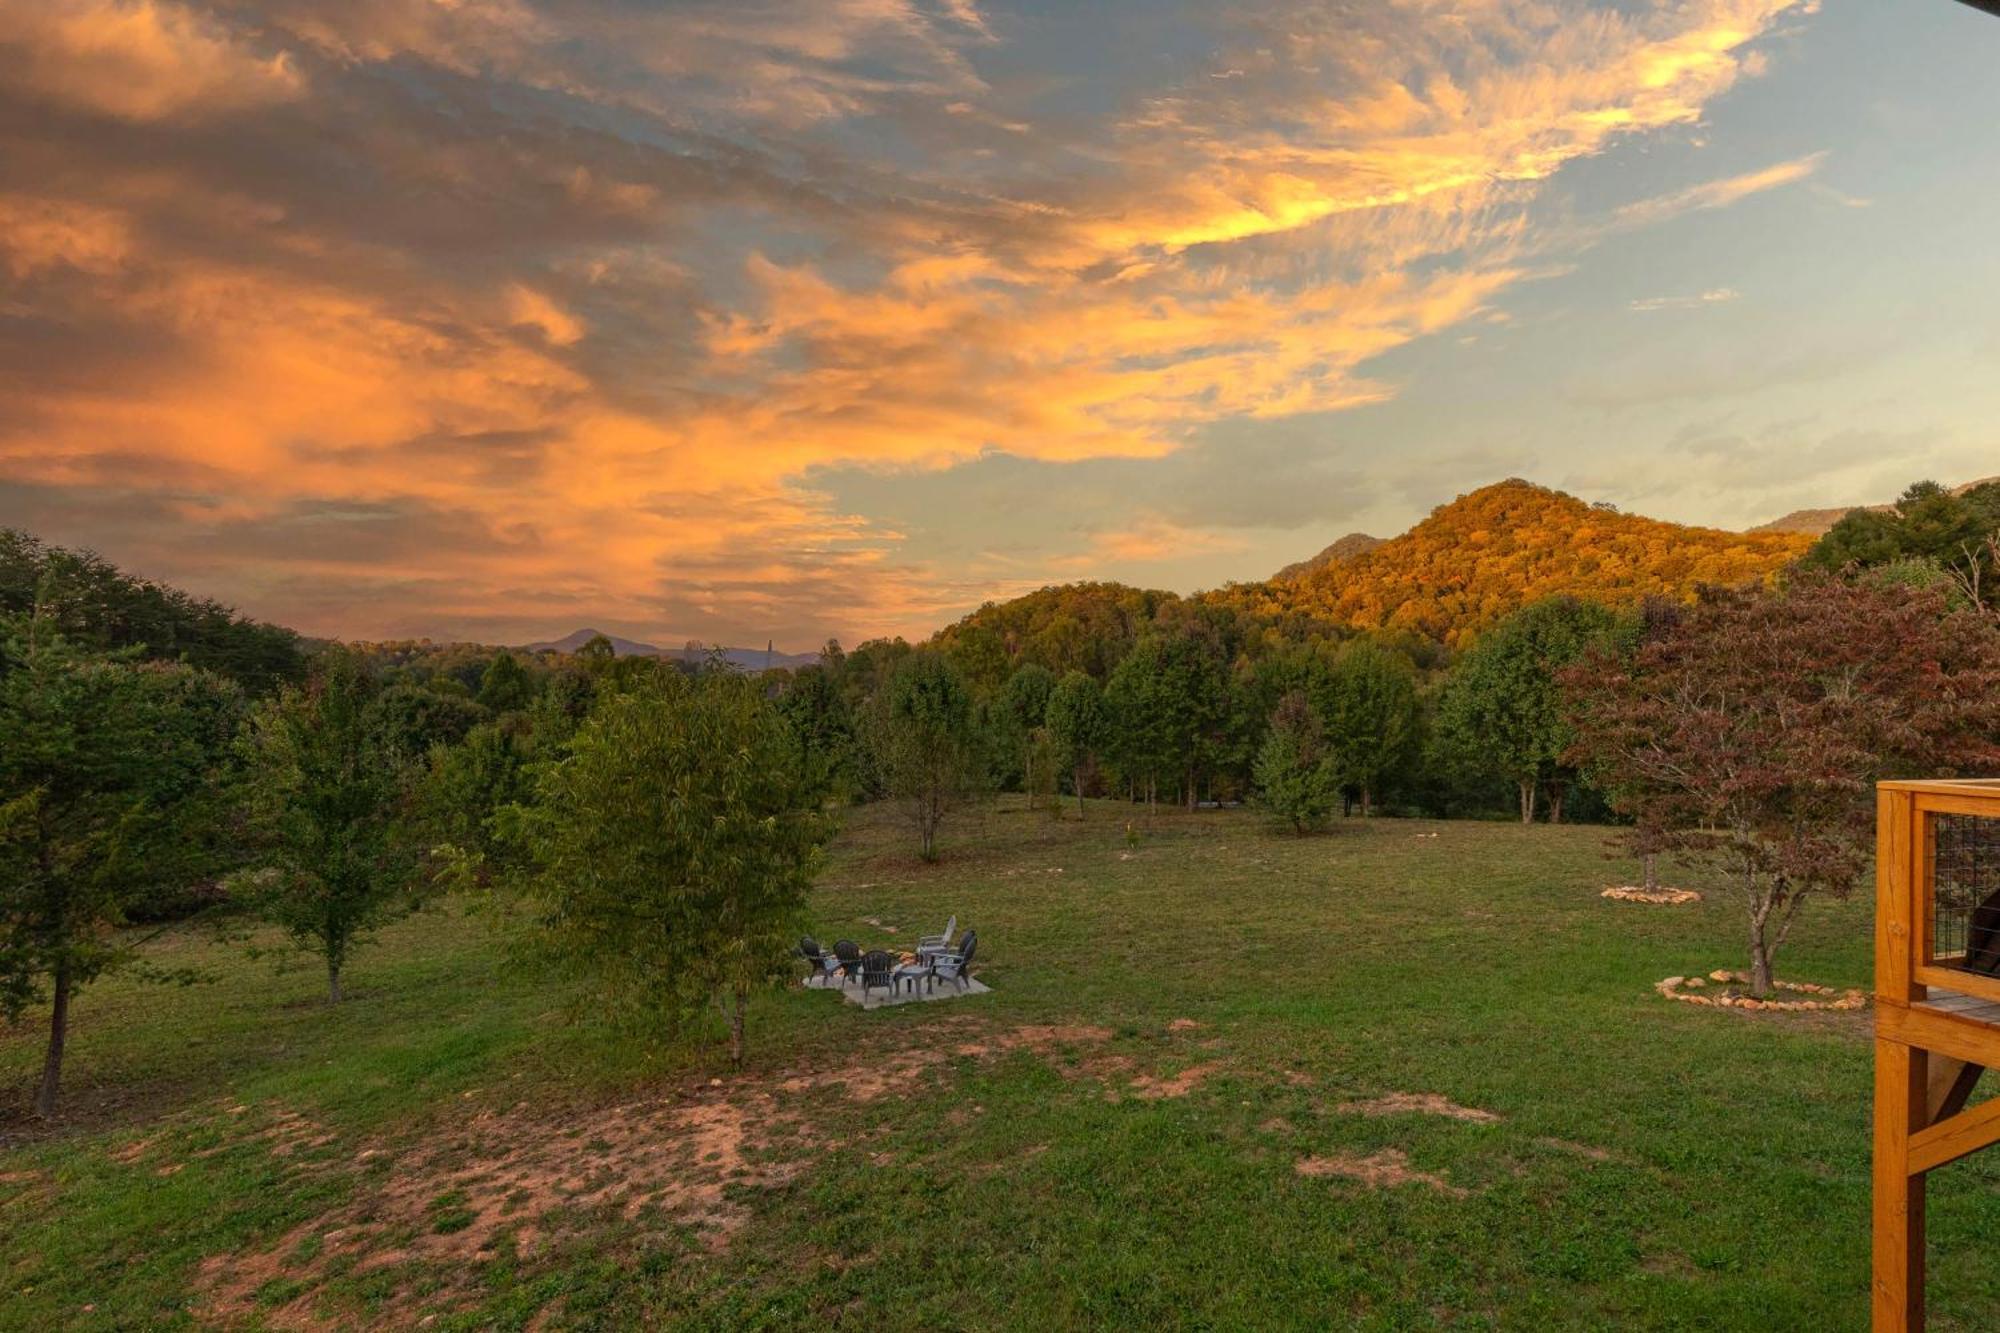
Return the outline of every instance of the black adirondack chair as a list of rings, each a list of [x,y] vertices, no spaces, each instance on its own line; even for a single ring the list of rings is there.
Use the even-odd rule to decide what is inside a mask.
[[[871,988],[880,987],[894,994],[894,960],[888,952],[879,949],[869,951],[862,959],[860,967],[864,1001]]]

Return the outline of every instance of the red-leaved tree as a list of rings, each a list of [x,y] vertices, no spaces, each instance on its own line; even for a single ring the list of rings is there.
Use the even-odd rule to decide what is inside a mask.
[[[1739,884],[1747,906],[1751,993],[1761,999],[1771,991],[1772,961],[1809,896],[1845,896],[1870,863],[1874,784],[1882,778],[2000,773],[2000,632],[1976,611],[1950,611],[1940,593],[1804,574],[1784,588],[1707,589],[1677,615],[1651,620],[1635,648],[1599,648],[1563,675],[1576,741],[1570,760],[1596,774],[1648,847],[1718,867]]]

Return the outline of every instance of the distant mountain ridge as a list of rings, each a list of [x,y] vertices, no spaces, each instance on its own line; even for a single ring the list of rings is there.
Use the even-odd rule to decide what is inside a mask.
[[[1816,537],[1823,536],[1846,515],[1856,509],[1863,509],[1874,512],[1886,512],[1894,507],[1890,502],[1839,508],[1805,509],[1797,510],[1748,530],[1754,533],[1799,533]],[[1984,478],[1952,488],[1954,494],[1963,495],[1979,486],[2000,481],[2000,476]]]
[[[700,662],[719,655],[733,666],[753,671],[769,668],[795,668],[818,661],[817,654],[797,654],[755,649],[714,646],[689,646],[677,649],[669,649],[603,632],[601,636],[610,642],[616,656],[642,656],[684,661]],[[582,628],[560,638],[521,645],[522,651],[534,652],[547,651],[573,653],[602,633],[596,629]]]
[[[1345,535],[1313,556],[1282,568],[1272,577],[1276,580],[1294,578],[1333,563],[1348,560],[1367,553],[1384,544],[1385,539],[1357,531]]]

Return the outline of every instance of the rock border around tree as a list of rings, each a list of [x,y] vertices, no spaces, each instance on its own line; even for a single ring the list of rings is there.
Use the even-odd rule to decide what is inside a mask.
[[[1854,1011],[1866,1006],[1866,996],[1860,988],[1841,989],[1811,983],[1773,980],[1773,988],[1801,995],[1826,998],[1786,999],[1758,999],[1743,995],[1691,993],[1704,990],[1710,982],[1748,984],[1747,973],[1717,968],[1706,976],[1672,976],[1655,983],[1654,990],[1664,998],[1683,1003],[1764,1011],[1796,1012],[1807,1011]]]
[[[1600,897],[1613,900],[1658,905],[1676,905],[1701,901],[1703,896],[1699,891],[1675,888],[1661,888],[1649,889],[1638,886],[1622,885],[1602,889]]]

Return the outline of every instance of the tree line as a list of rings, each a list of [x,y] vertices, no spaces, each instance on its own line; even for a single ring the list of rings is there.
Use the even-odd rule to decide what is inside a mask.
[[[336,1003],[351,959],[377,928],[452,891],[494,903],[520,961],[569,980],[610,1021],[696,1023],[716,1013],[740,1059],[749,993],[777,975],[841,804],[889,799],[909,816],[914,854],[937,858],[951,814],[994,790],[1020,790],[1052,817],[1112,799],[1149,818],[1161,807],[1252,801],[1301,834],[1342,810],[1616,821],[1631,851],[1720,866],[1744,887],[1757,994],[1804,901],[1850,889],[1866,861],[1869,793],[1878,777],[1994,770],[2000,759],[2000,614],[1994,597],[2000,487],[1956,495],[1925,483],[1885,513],[1851,516],[1781,577],[1613,609],[1563,594],[1533,603],[1455,648],[1404,633],[1302,627],[1222,602],[1087,583],[984,609],[919,646],[893,639],[826,649],[812,666],[749,677],[724,665],[618,657],[601,637],[570,655],[434,644],[317,644],[15,532],[0,541],[0,1013],[49,1006],[48,1051],[35,1105],[54,1111],[74,995],[114,968],[171,982],[198,978],[150,969],[133,922],[255,915],[319,962]]]

